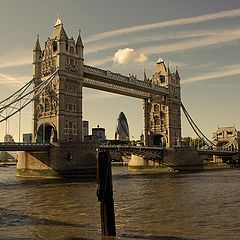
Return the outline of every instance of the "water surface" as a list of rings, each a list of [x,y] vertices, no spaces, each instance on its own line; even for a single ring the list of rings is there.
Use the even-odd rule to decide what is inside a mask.
[[[203,171],[198,173],[178,174],[129,174],[126,167],[113,167],[114,198],[116,219],[117,239],[123,239],[184,240],[210,239],[215,240],[236,240],[240,238],[240,170]],[[95,239],[101,239],[99,206],[96,195],[96,180],[54,180],[34,179],[28,180],[15,177],[15,168],[0,168],[0,239],[8,240],[29,239],[62,239],[67,240],[80,239],[84,240]]]

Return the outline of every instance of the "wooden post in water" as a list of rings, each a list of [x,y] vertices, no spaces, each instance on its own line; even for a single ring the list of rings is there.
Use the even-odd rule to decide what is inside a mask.
[[[100,201],[100,205],[101,221],[102,236],[116,236],[115,220],[114,207],[113,196],[112,179],[111,160],[110,155],[108,151],[100,151],[99,153],[98,151],[97,166],[97,181],[98,187],[97,191],[98,201]]]

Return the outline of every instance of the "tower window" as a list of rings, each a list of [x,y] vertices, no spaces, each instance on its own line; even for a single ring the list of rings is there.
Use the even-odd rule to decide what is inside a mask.
[[[161,75],[160,74],[159,79],[161,84],[164,84],[165,82],[165,76]]]
[[[57,42],[55,40],[52,44],[53,50],[53,52],[57,51]]]
[[[154,106],[154,111],[156,112],[160,110],[159,106],[160,105],[156,104]]]
[[[72,46],[70,46],[70,52],[74,53],[74,47]]]

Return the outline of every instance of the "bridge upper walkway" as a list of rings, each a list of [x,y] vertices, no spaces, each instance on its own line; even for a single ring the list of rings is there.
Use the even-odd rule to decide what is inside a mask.
[[[83,85],[85,87],[92,88],[110,92],[128,96],[144,99],[151,97],[151,94],[162,94],[167,95],[169,94],[168,89],[159,86],[152,82],[144,81],[143,80],[131,79],[131,77],[126,76],[106,70],[101,69],[86,65],[83,65],[83,78],[84,76]]]

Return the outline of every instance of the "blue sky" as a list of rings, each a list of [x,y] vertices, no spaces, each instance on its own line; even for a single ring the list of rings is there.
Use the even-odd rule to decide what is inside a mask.
[[[210,138],[218,126],[235,126],[240,131],[240,113],[238,109],[238,104],[240,84],[240,4],[239,0],[136,0],[50,0],[20,0],[0,0],[0,29],[1,33],[0,46],[0,95],[2,100],[32,78],[32,50],[38,32],[40,36],[40,41],[42,46],[51,33],[58,14],[60,15],[69,38],[72,36],[76,38],[80,27],[85,48],[85,63],[90,65],[124,74],[135,73],[141,79],[145,67],[148,76],[151,76],[152,69],[159,56],[169,63],[173,72],[178,66],[182,81],[182,101],[192,117],[205,134]],[[141,100],[84,88],[83,114],[85,119],[90,121],[91,127],[101,126],[106,128],[107,138],[113,138],[117,115],[123,110],[128,120],[131,134],[137,140],[143,128],[143,113]],[[21,132],[31,132],[31,106],[22,113],[23,118]],[[18,141],[17,117],[9,121],[9,132]],[[183,136],[195,136],[184,116],[182,116],[182,128]],[[5,134],[5,125],[1,122],[0,129],[0,139]]]

